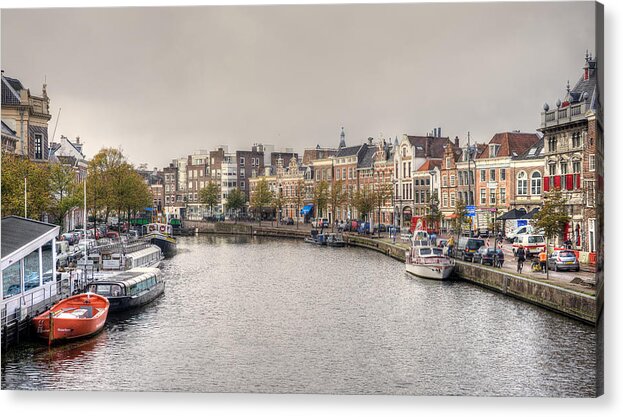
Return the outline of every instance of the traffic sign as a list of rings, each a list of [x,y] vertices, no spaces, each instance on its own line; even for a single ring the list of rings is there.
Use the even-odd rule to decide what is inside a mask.
[[[473,205],[467,205],[466,208],[467,211],[475,211],[476,207]]]

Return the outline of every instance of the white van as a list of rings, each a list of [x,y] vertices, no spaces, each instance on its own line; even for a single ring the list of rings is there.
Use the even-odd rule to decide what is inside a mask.
[[[515,256],[517,250],[521,245],[526,252],[526,256],[531,255],[537,255],[546,248],[544,235],[526,234],[522,234],[515,237],[512,245],[513,255]]]
[[[520,226],[514,229],[509,233],[507,235],[507,239],[512,242],[514,238],[520,235],[531,234],[535,233],[534,232],[534,228],[533,227],[529,225],[524,225],[526,226]]]

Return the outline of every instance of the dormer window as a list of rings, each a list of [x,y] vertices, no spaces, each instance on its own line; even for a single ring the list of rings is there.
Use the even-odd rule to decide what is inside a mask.
[[[489,147],[489,157],[493,158],[497,157],[499,152],[500,146],[499,144],[490,144]]]

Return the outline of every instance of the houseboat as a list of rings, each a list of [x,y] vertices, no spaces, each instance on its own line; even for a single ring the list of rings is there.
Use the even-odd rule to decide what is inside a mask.
[[[88,292],[94,293],[107,298],[110,304],[110,311],[113,312],[121,311],[141,306],[147,304],[163,294],[165,287],[165,282],[162,277],[160,269],[156,268],[134,268],[116,275],[107,280],[102,280],[90,283],[87,288]]]
[[[175,237],[173,237],[173,233],[172,226],[164,223],[150,223],[142,226],[143,235],[153,244],[159,246],[162,252],[165,257],[171,256],[175,254],[177,249],[177,242]]]
[[[100,331],[104,326],[109,310],[109,303],[106,298],[96,294],[87,293],[85,294],[80,294],[67,298],[54,305],[51,309],[37,316],[33,320],[33,324],[39,337],[48,341],[50,344],[56,341],[69,340],[90,336]]]
[[[411,274],[423,278],[442,280],[449,278],[454,268],[455,261],[442,253],[444,249],[430,246],[428,241],[418,240],[414,240],[410,249],[405,252],[405,259],[406,271]]]

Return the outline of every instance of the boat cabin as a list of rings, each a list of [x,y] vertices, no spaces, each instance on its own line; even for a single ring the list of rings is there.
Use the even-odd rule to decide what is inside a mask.
[[[60,291],[56,278],[56,264],[57,258],[55,242],[60,230],[59,226],[16,216],[9,216],[1,219],[1,268],[0,291],[2,295],[2,300],[0,304],[0,315],[3,321],[15,318],[17,314],[24,317],[44,304],[57,297]]]
[[[143,235],[152,233],[156,233],[162,234],[168,236],[172,236],[173,233],[172,226],[164,223],[148,223],[150,224],[143,225],[142,228]]]

